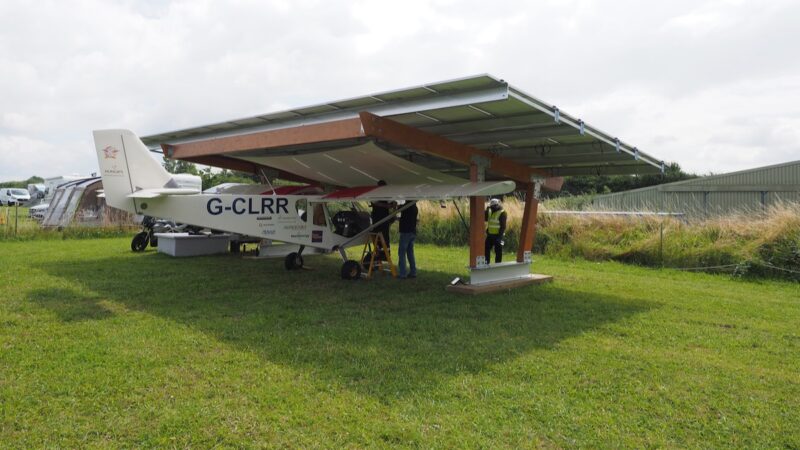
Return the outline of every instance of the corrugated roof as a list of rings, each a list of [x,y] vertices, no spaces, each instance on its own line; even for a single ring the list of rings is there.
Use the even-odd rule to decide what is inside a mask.
[[[175,144],[339,120],[357,117],[359,112],[366,111],[452,140],[496,153],[515,162],[547,171],[551,176],[601,174],[657,173],[664,167],[660,160],[572,116],[489,75],[475,76],[348,99],[147,136],[141,139],[153,149],[163,144]],[[457,172],[463,169],[429,156],[419,155],[414,162],[436,170]],[[405,149],[390,149],[396,154],[403,155]]]
[[[594,200],[598,200],[653,191],[663,191],[667,192],[682,191],[688,192],[693,191],[700,192],[711,189],[718,191],[725,191],[725,186],[731,186],[730,192],[739,191],[743,192],[752,191],[787,192],[800,191],[800,160],[732,172],[706,176],[634,189],[595,196]]]

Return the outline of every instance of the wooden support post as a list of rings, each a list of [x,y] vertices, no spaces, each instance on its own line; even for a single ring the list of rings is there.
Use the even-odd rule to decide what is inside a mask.
[[[527,251],[532,251],[536,232],[536,228],[538,207],[538,199],[535,195],[535,184],[530,182],[527,186],[525,196],[525,203],[522,223],[520,231],[519,244],[517,254],[517,262],[524,262],[524,253]]]
[[[480,196],[470,197],[470,234],[469,238],[470,250],[470,255],[469,266],[473,268],[477,266],[477,257],[484,257],[485,224],[484,215],[485,197]],[[479,168],[476,164],[470,164],[470,180],[476,183],[479,179],[478,174]]]

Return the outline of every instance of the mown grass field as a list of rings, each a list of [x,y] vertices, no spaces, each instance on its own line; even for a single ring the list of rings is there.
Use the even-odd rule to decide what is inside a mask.
[[[346,282],[338,278],[340,262],[334,257],[307,258],[311,270],[287,273],[279,260],[261,261],[225,256],[176,260],[154,253],[132,254],[127,237],[113,239],[0,242],[0,448],[62,447],[426,447],[800,447],[800,283],[743,281],[720,276],[654,270],[617,264],[537,258],[535,271],[556,275],[556,282],[477,298],[446,293],[442,287],[455,275],[464,273],[465,249],[419,246],[419,279]]]

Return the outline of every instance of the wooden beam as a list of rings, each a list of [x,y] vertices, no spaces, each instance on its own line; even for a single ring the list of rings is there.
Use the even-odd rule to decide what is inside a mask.
[[[485,250],[484,246],[485,238],[485,224],[484,215],[485,197],[481,196],[469,197],[470,213],[469,246],[470,250],[469,267],[477,267],[477,259],[480,255],[485,257]],[[478,182],[478,168],[474,163],[470,167],[470,180],[474,182]]]
[[[467,165],[475,163],[477,159],[482,159],[489,163],[488,171],[515,181],[529,184],[534,176],[545,178],[544,188],[551,190],[560,190],[563,179],[550,177],[548,172],[538,169],[534,169],[514,162],[485,150],[478,149],[468,145],[459,143],[435,134],[429,133],[401,123],[366,112],[361,112],[360,116],[364,132],[367,135],[416,150],[451,161]]]
[[[528,183],[526,187],[524,212],[520,232],[519,242],[517,254],[517,262],[524,262],[524,251],[532,251],[535,238],[538,208],[538,200],[534,195],[534,183]]]
[[[250,150],[264,149],[289,146],[350,139],[364,136],[359,118],[352,118],[343,120],[264,131],[254,133],[202,140],[166,146],[165,151],[168,157],[178,159],[184,159]]]

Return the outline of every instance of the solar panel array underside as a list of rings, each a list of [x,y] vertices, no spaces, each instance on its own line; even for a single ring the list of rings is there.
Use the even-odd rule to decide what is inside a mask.
[[[524,165],[541,169],[553,176],[599,174],[657,173],[663,168],[661,161],[619,140],[489,75],[477,76],[290,110],[144,137],[143,141],[154,149],[163,144],[174,144],[352,118],[365,111],[462,143],[492,152]],[[387,150],[428,168],[463,176],[467,168],[413,150],[384,145]],[[316,151],[325,150],[325,146],[309,145]],[[295,152],[302,152],[304,148],[294,148]]]

